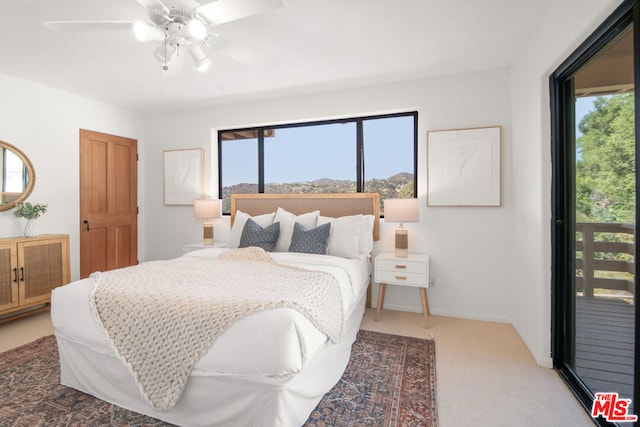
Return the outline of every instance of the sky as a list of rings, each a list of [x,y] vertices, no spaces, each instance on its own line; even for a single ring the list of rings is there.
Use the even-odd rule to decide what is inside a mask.
[[[593,109],[593,101],[598,97],[594,96],[589,97],[581,97],[576,99],[575,107],[576,123],[575,122],[576,128],[576,139],[582,135],[579,130],[578,126],[582,118],[589,112]]]

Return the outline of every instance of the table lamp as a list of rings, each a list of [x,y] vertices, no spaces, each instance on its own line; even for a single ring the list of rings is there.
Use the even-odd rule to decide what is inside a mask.
[[[399,222],[400,226],[395,229],[395,253],[396,257],[408,257],[408,230],[404,227],[404,223],[409,222],[419,222],[419,210],[418,199],[384,199],[384,216],[385,222]]]
[[[197,199],[193,202],[195,218],[205,219],[203,227],[203,245],[213,245],[214,235],[214,231],[212,219],[221,217],[221,200],[218,199],[212,200]]]

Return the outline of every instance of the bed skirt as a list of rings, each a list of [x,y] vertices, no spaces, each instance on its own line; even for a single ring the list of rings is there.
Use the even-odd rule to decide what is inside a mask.
[[[126,409],[141,413],[174,424],[187,427],[206,426],[236,426],[243,425],[271,427],[290,427],[302,425],[321,399],[340,379],[348,363],[352,345],[355,340],[364,312],[366,291],[346,322],[342,340],[337,344],[326,343],[298,373],[281,377],[266,377],[254,375],[240,375],[212,373],[191,375],[177,404],[168,411],[159,412],[154,410],[141,395],[133,378],[126,367],[113,353],[99,352],[87,345],[56,335],[60,355],[61,383]]]

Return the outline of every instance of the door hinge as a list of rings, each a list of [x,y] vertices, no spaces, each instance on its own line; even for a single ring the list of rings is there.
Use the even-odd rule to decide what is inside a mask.
[[[139,161],[139,154],[136,153],[136,161]]]
[[[137,205],[136,210],[136,212],[139,216],[139,208]]]

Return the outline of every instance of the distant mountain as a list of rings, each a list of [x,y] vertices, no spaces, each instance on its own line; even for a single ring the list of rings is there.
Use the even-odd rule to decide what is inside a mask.
[[[414,177],[414,175],[410,173],[405,172],[401,172],[401,173],[396,174],[386,179],[394,181],[397,180],[413,181]]]
[[[335,182],[335,180],[328,178],[322,178],[311,181],[311,182],[316,185],[329,185],[333,182]]]
[[[265,193],[284,193],[288,194],[297,193],[343,193],[356,191],[356,182],[349,180],[338,180],[327,178],[322,178],[311,181],[288,183],[275,183],[265,184]],[[373,179],[365,182],[365,192],[378,192],[382,199],[401,197],[413,197],[414,191],[414,175],[410,173],[402,172],[385,179]],[[242,183],[223,188],[223,212],[230,212],[230,198],[231,194],[250,194],[258,192],[258,184]]]

